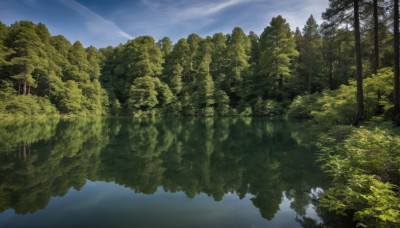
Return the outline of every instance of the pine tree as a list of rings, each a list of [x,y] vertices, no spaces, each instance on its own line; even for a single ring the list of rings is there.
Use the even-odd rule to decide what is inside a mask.
[[[208,41],[204,40],[199,43],[198,52],[201,59],[198,70],[197,69],[196,79],[193,86],[197,89],[196,90],[195,96],[197,109],[201,112],[201,114],[206,116],[210,116],[214,115],[214,111],[213,106],[215,102],[214,97],[214,83],[211,76],[210,72],[211,54],[212,53],[211,46]]]
[[[290,30],[289,24],[287,24],[285,19],[281,16],[271,18],[270,26],[266,27],[260,37],[261,55],[259,63],[259,74],[264,76],[264,80],[269,80],[272,85],[271,90],[275,92],[270,95],[281,101],[283,97],[283,89],[284,79],[290,76],[292,71],[291,67],[292,65],[291,61],[299,54],[295,48],[296,46],[295,41]]]
[[[400,125],[400,78],[399,74],[400,74],[399,64],[400,59],[399,54],[400,56],[399,49],[399,0],[394,0],[393,20],[394,20],[393,26],[394,26],[393,32],[394,34],[393,40],[394,58],[394,65],[393,63],[394,72],[394,119],[397,124]]]
[[[243,97],[243,83],[244,77],[249,74],[250,63],[249,65],[251,50],[251,43],[249,39],[242,29],[236,26],[233,30],[227,41],[227,49],[226,53],[227,63],[226,78],[225,83],[227,83],[227,88],[226,92],[230,98],[230,104],[233,106],[237,106]]]
[[[356,58],[355,61],[356,68],[357,90],[357,117],[354,123],[357,124],[364,119],[364,101],[363,88],[362,81],[363,83],[362,69],[361,48],[360,25],[360,11],[359,0],[329,0],[329,8],[323,14],[323,18],[326,19],[331,27],[336,27],[344,23],[350,23],[352,22],[354,30],[354,37]]]
[[[11,46],[14,52],[11,58],[13,76],[11,78],[17,80],[18,84],[18,94],[29,95],[31,87],[36,87],[36,75],[34,75],[34,70],[43,68],[43,45],[39,37],[36,33],[36,26],[31,22],[25,21],[21,21],[11,25],[10,34],[12,41]],[[22,85],[22,91],[20,90]]]
[[[157,42],[157,45],[160,49],[162,53],[164,58],[169,54],[171,53],[173,46],[171,39],[169,37],[165,37],[161,39]]]
[[[72,80],[83,84],[89,82],[90,78],[89,73],[89,64],[86,51],[82,45],[79,41],[76,41],[70,48],[68,54],[68,60],[70,64],[69,67],[70,67],[67,71],[67,78],[68,80]]]
[[[309,93],[313,92],[312,87],[313,79],[314,81],[314,85],[318,87],[313,90],[321,90],[323,82],[321,82],[322,66],[322,39],[320,35],[318,30],[318,26],[312,15],[311,15],[307,21],[302,33],[300,44],[298,44],[300,53],[298,61],[299,66],[301,74],[303,74],[304,78],[304,86],[305,90]]]

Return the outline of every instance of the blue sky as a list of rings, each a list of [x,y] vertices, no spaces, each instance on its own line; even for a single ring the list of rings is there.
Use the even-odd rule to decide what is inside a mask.
[[[8,25],[20,20],[29,20],[36,23],[41,22],[47,25],[52,35],[63,35],[72,42],[79,40],[86,46],[93,45],[97,47],[114,46],[141,35],[151,35],[157,40],[168,35],[174,42],[181,38],[186,37],[191,33],[196,33],[203,37],[217,32],[230,33],[234,27],[239,26],[247,33],[252,30],[259,35],[269,23],[272,17],[281,15],[286,18],[293,30],[297,27],[303,27],[308,17],[313,14],[317,22],[321,23],[321,14],[328,6],[328,0],[0,0],[0,21]]]

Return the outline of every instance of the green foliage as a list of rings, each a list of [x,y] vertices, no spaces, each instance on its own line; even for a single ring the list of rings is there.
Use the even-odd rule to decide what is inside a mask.
[[[282,16],[272,18],[269,26],[265,28],[260,37],[261,56],[259,62],[259,74],[264,76],[263,81],[268,80],[272,82],[271,91],[268,91],[273,98],[282,99],[283,95],[283,80],[291,76],[292,68],[291,62],[293,58],[297,57],[299,54],[296,48],[296,44],[291,31],[289,25]]]
[[[301,37],[297,41],[297,46],[299,53],[298,66],[298,70],[303,82],[303,91],[310,93],[320,90],[323,86],[325,84],[326,78],[322,77],[323,75],[323,69],[322,47],[323,47],[322,38],[319,33],[318,25],[314,19],[312,14],[307,21],[303,29],[303,33]]]
[[[5,67],[0,69],[1,78],[0,83],[6,85],[0,91],[5,97],[12,93],[21,97],[12,96],[2,105],[8,107],[0,111],[0,115],[8,117],[43,115],[54,115],[53,110],[55,106],[62,115],[104,115],[108,113],[109,107],[108,95],[99,82],[102,55],[97,49],[91,46],[86,50],[78,40],[72,46],[69,41],[61,36],[52,37],[44,24],[36,24],[26,21],[13,23],[9,28],[0,26],[0,49],[4,46],[4,50],[0,56],[0,64]],[[32,103],[37,100],[37,105]]]
[[[78,41],[72,44],[62,36],[51,36],[45,25],[24,21],[17,22],[9,26],[0,23],[0,73],[2,82],[13,81],[6,92],[23,96],[32,95],[46,99],[64,115],[115,115],[132,114],[134,109],[145,113],[153,108],[157,114],[191,115],[238,115],[247,107],[252,108],[252,115],[269,116],[281,115],[285,110],[287,102],[300,95],[292,104],[288,113],[289,117],[310,117],[319,122],[334,123],[351,123],[355,117],[355,93],[354,82],[347,82],[354,74],[353,51],[354,47],[352,32],[349,28],[333,29],[325,24],[321,29],[312,16],[307,21],[302,32],[298,28],[294,33],[281,15],[273,18],[260,36],[251,31],[247,36],[240,27],[234,28],[230,34],[217,33],[210,37],[203,38],[196,34],[191,34],[186,38],[181,39],[175,44],[166,36],[156,43],[151,36],[141,36],[114,47],[109,47],[98,50],[94,46],[85,47]],[[392,112],[391,71],[386,68],[371,77],[365,77],[365,94],[366,120],[377,114],[387,115]],[[387,63],[391,55],[387,44],[382,40],[380,45],[386,49],[382,52],[381,61]],[[385,27],[381,27],[382,39],[390,40],[390,31]],[[142,79],[148,76],[158,78],[160,82],[147,84]],[[365,57],[366,75],[371,72],[369,59]],[[321,92],[321,97],[303,95],[311,92]],[[363,37],[363,45],[368,47],[370,37]],[[334,14],[330,11],[326,16],[333,20]],[[323,90],[329,85],[331,89],[340,88],[334,91]],[[150,84],[159,84],[155,90]],[[362,54],[368,56],[368,51]]]
[[[253,113],[251,107],[246,107],[240,114],[240,116],[245,116],[243,117],[247,116],[251,116]]]
[[[135,116],[147,115],[153,115],[160,114],[159,112],[163,105],[171,103],[173,95],[169,88],[157,78],[148,76],[140,77],[135,79],[130,89],[130,93],[129,106]]]
[[[386,227],[395,226],[400,224],[400,200],[397,193],[399,188],[400,168],[400,138],[398,129],[391,127],[390,123],[374,122],[367,127],[359,128],[335,128],[321,138],[320,146],[323,152],[321,159],[324,163],[323,167],[327,173],[333,177],[333,184],[324,194],[321,200],[322,206],[341,214],[349,214],[353,215],[354,220],[358,221],[360,226],[377,227]]]
[[[348,85],[342,85],[336,90],[324,90],[321,95],[306,95],[295,98],[289,109],[288,114],[289,117],[310,117],[319,123],[330,124],[338,123],[341,124],[352,124],[356,117],[356,85],[354,81],[350,81]],[[375,115],[388,113],[392,106],[392,76],[393,74],[390,68],[383,68],[369,78],[364,79],[365,116],[366,120],[370,119]]]
[[[40,118],[57,117],[58,115],[57,109],[51,104],[47,98],[43,97],[39,97],[31,95],[29,96],[20,96],[13,94],[5,94],[0,92],[1,101],[0,104],[0,118],[4,119],[9,118],[37,117]]]
[[[60,102],[60,111],[63,113],[68,113],[79,114],[82,110],[82,105],[83,99],[82,90],[78,87],[78,83],[74,81],[70,80],[67,80],[65,84],[65,89],[63,93],[62,94]]]
[[[278,102],[274,100],[266,100],[265,105],[265,114],[268,116],[274,116],[281,115],[285,112],[285,108],[283,107],[283,103]]]
[[[282,103],[280,103],[274,100],[269,100],[263,101],[261,97],[258,97],[253,109],[254,110],[253,115],[266,116],[275,116],[283,114],[285,110],[284,109],[282,105]]]
[[[291,118],[310,118],[312,117],[311,112],[315,109],[315,105],[318,99],[321,95],[316,93],[308,95],[298,96],[297,96],[292,102],[289,107],[289,109],[287,113],[287,116]]]

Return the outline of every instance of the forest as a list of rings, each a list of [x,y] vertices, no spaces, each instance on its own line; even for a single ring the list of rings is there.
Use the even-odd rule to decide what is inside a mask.
[[[199,115],[204,116],[249,115],[266,116],[283,115],[289,109],[292,116],[307,116],[309,113],[295,113],[298,104],[313,97],[301,97],[312,94],[334,97],[334,93],[344,86],[351,86],[344,93],[356,88],[357,99],[354,106],[356,115],[346,116],[354,122],[368,119],[377,113],[392,114],[395,105],[392,88],[372,82],[373,86],[386,88],[371,88],[361,85],[362,79],[376,80],[379,68],[393,67],[394,58],[398,57],[392,43],[395,34],[392,26],[393,22],[390,1],[363,1],[358,10],[358,38],[356,43],[352,25],[355,18],[352,1],[331,1],[331,5],[323,15],[325,22],[319,26],[311,15],[302,29],[296,28],[294,32],[282,16],[274,17],[259,36],[253,32],[246,33],[239,27],[234,28],[230,34],[217,33],[203,38],[196,34],[191,34],[173,44],[170,38],[165,37],[156,42],[151,36],[141,36],[117,46],[97,49],[91,45],[85,49],[78,40],[73,44],[61,35],[52,36],[44,24],[20,21],[8,26],[0,24],[1,96],[3,100],[0,109],[2,117],[65,115],[87,116],[116,115],[150,116],[159,115]],[[392,74],[389,69],[382,74]],[[348,103],[355,103],[349,98]]]
[[[79,41],[72,43],[61,35],[52,36],[44,24],[25,21],[16,22],[10,26],[0,23],[0,118],[121,115],[138,117],[174,115],[181,116],[284,116],[288,118],[307,118],[327,129],[320,137],[320,161],[323,168],[332,178],[332,184],[320,201],[321,206],[343,215],[352,216],[360,226],[394,226],[400,224],[400,135],[399,30],[399,11],[398,0],[329,0],[329,7],[322,14],[324,21],[320,26],[311,14],[303,27],[292,30],[283,16],[274,16],[260,35],[253,32],[246,33],[238,26],[229,34],[218,33],[205,37],[193,34],[174,43],[167,36],[157,41],[150,36],[141,36],[115,47],[97,48],[90,46],[85,48]]]

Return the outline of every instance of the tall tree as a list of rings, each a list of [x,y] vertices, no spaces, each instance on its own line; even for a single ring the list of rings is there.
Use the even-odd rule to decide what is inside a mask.
[[[4,24],[0,22],[0,67],[3,66],[8,65],[9,63],[9,61],[7,61],[7,57],[12,53],[10,49],[6,46],[5,42],[6,38],[8,35],[9,31],[8,27]]]
[[[353,0],[354,18],[354,25],[355,47],[356,57],[357,79],[357,114],[355,122],[355,124],[358,124],[359,122],[364,120],[364,107],[363,86],[363,79],[362,72],[363,72],[362,68],[361,49],[360,27],[359,10],[359,0]]]
[[[248,72],[250,65],[249,63],[251,51],[251,44],[250,40],[241,28],[237,27],[233,29],[233,30],[227,41],[226,59],[227,61],[226,79],[225,81],[227,89],[228,90],[224,90],[228,93],[231,101],[231,105],[236,106],[243,97],[243,81],[246,76],[250,72]]]
[[[68,74],[67,78],[70,80],[73,80],[77,82],[83,83],[87,83],[90,79],[89,74],[89,64],[86,51],[83,46],[79,41],[76,41],[70,48],[69,52],[68,53],[68,58],[70,65],[70,69],[68,69]]]
[[[157,44],[157,45],[160,49],[164,57],[165,57],[172,51],[173,45],[171,39],[168,37],[164,37],[158,41]]]
[[[40,38],[36,32],[36,26],[34,23],[26,21],[22,21],[11,25],[11,34],[10,34],[12,41],[11,45],[14,52],[11,59],[11,62],[13,66],[13,74],[12,78],[18,80],[18,93],[24,95],[30,95],[30,88],[36,86],[36,81],[34,71],[43,67],[43,44]],[[22,92],[21,89],[21,84],[22,86]]]
[[[394,62],[393,66],[394,68],[394,119],[396,123],[400,125],[400,86],[399,73],[400,75],[399,68],[399,60],[400,62],[399,55],[399,0],[393,0],[394,5],[393,16],[394,24],[393,22],[394,30],[393,28],[394,38],[393,36]]]
[[[363,85],[362,86],[363,79],[362,73],[363,73],[362,65],[361,52],[360,22],[360,13],[359,0],[330,0],[329,8],[323,14],[323,18],[327,20],[332,27],[337,27],[344,23],[351,23],[352,20],[354,32],[355,51],[356,57],[356,69],[357,91],[356,99],[357,101],[357,114],[354,123],[357,124],[364,119],[364,108]]]
[[[307,21],[303,29],[303,33],[301,39],[300,37],[301,42],[298,48],[300,53],[298,62],[301,73],[304,77],[304,81],[305,89],[308,93],[312,93],[312,79],[314,78],[316,86],[318,84],[316,80],[321,76],[322,66],[322,39],[319,33],[318,25],[314,19],[312,14]]]
[[[379,68],[380,66],[379,59],[379,27],[378,8],[378,0],[373,0],[373,12],[374,30],[374,64],[373,64],[375,73]]]
[[[260,37],[261,51],[261,55],[259,63],[259,73],[264,76],[266,80],[272,81],[272,88],[273,93],[272,96],[281,101],[283,97],[283,87],[284,79],[290,76],[291,74],[292,59],[298,56],[299,54],[295,47],[296,47],[295,41],[290,30],[289,24],[286,21],[282,16],[272,18],[269,26],[265,28]]]
[[[189,81],[190,72],[191,58],[191,53],[189,44],[188,44],[186,39],[182,38],[174,45],[172,50],[170,54],[166,57],[165,61],[164,70],[164,74],[168,78],[164,80],[169,82],[174,75],[174,71],[176,70],[177,63],[178,64],[183,68],[181,77],[183,82],[185,82]]]
[[[190,54],[189,69],[190,69],[188,73],[189,73],[187,78],[188,82],[193,81],[199,67],[201,60],[201,55],[198,51],[200,43],[202,40],[202,38],[198,35],[194,33],[193,33],[188,36],[187,41],[188,44],[190,49]]]
[[[124,67],[128,72],[132,78],[131,79],[148,75],[149,76],[160,76],[162,71],[162,65],[164,61],[162,57],[162,52],[157,46],[153,38],[149,36],[142,36],[132,40],[128,41],[124,48]]]
[[[199,54],[201,59],[199,65],[196,77],[194,88],[196,88],[195,96],[196,98],[196,105],[201,114],[207,116],[214,115],[213,103],[215,103],[214,96],[214,83],[211,76],[210,71],[210,64],[212,59],[211,56],[212,52],[210,43],[206,40],[202,40],[199,45]]]

